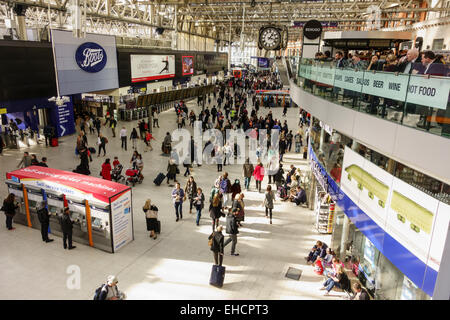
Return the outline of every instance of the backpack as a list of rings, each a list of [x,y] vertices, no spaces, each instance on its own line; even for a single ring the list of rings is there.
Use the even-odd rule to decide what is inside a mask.
[[[95,290],[95,292],[93,300],[103,300],[105,299],[101,299],[101,295],[102,291],[106,291],[106,296],[108,292],[108,286],[107,284],[103,284]],[[106,290],[105,289],[106,287]]]
[[[106,144],[108,143],[108,139],[105,137],[103,137],[105,145]]]

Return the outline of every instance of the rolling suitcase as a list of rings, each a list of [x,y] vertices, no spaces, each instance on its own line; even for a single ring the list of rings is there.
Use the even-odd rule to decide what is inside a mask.
[[[225,274],[225,266],[213,265],[210,279],[210,285],[212,285],[221,288],[223,285]]]
[[[153,182],[158,186],[162,183],[166,176],[162,173],[159,173],[157,177],[155,178]]]
[[[158,219],[157,222],[157,223],[155,232],[159,234],[161,233],[161,223]]]
[[[51,141],[51,146],[53,147],[57,147],[58,145],[58,138],[52,138]]]

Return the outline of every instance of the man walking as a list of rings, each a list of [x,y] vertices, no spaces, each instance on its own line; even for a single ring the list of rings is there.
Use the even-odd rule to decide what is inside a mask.
[[[180,183],[177,182],[176,185],[175,189],[173,189],[172,194],[172,198],[174,203],[176,214],[176,222],[178,222],[180,218],[181,220],[182,218],[182,206],[185,195],[183,189],[180,188]]]
[[[229,237],[224,243],[224,247],[228,245],[231,241],[232,242],[231,255],[234,256],[238,256],[239,254],[235,252],[237,241],[237,234],[239,233],[238,229],[238,225],[236,216],[238,212],[236,209],[232,210],[230,209],[226,218],[226,233],[230,234],[229,235]]]
[[[127,131],[125,127],[122,127],[121,131],[120,129],[120,136],[122,144],[121,143],[121,148],[126,150],[124,151],[127,151]]]

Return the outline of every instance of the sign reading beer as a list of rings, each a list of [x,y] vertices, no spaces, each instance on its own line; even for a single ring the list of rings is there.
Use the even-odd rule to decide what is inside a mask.
[[[306,38],[312,40],[319,38],[322,32],[322,25],[319,21],[315,20],[310,20],[304,25],[303,29],[303,33]]]
[[[79,67],[83,70],[87,72],[95,73],[101,71],[105,67],[107,60],[107,55],[105,50],[101,46],[96,43],[91,42],[87,42],[80,45],[77,50],[75,56],[76,61]]]

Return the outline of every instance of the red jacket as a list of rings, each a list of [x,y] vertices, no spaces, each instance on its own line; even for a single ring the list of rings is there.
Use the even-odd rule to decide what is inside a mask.
[[[314,268],[314,272],[319,275],[322,275],[324,270],[321,260],[317,259],[314,264],[315,265]]]
[[[254,170],[253,175],[256,180],[261,181],[263,180],[264,176],[264,167],[261,165],[257,165]]]
[[[102,165],[102,169],[101,174],[103,178],[103,179],[112,181],[111,176],[111,164],[103,163]]]

